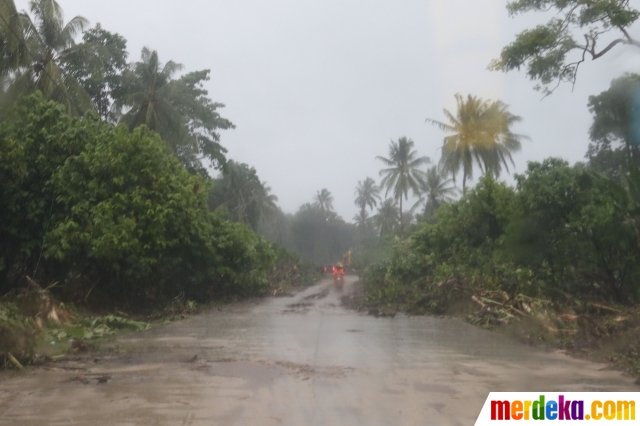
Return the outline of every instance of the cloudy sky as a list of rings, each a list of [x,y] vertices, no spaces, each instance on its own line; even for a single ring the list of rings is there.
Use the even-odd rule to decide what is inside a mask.
[[[387,155],[389,142],[405,135],[415,141],[418,152],[438,162],[443,133],[425,122],[426,118],[443,119],[442,109],[455,107],[454,93],[469,94],[506,101],[512,111],[525,119],[515,130],[532,138],[516,156],[516,171],[524,171],[527,162],[557,155],[572,162],[581,161],[587,148],[590,115],[586,107],[588,96],[606,90],[612,78],[640,68],[640,50],[629,47],[618,48],[597,61],[583,64],[575,90],[565,85],[545,100],[521,71],[505,75],[485,70],[488,64],[518,32],[544,20],[542,16],[507,17],[506,0],[183,0],[58,0],[69,19],[77,14],[127,38],[131,60],[137,60],[144,45],[159,51],[161,61],[173,60],[185,65],[185,71],[212,69],[208,90],[213,100],[226,104],[221,114],[235,123],[238,129],[222,132],[222,141],[229,151],[228,157],[255,167],[260,177],[269,183],[285,211],[294,213],[301,204],[311,201],[317,189],[328,188],[335,197],[334,207],[347,220],[356,213],[353,192],[358,181],[370,176],[379,181],[377,155]],[[18,8],[26,8],[27,0],[17,0]],[[640,27],[631,33],[640,38]],[[640,0],[630,2],[640,9]]]

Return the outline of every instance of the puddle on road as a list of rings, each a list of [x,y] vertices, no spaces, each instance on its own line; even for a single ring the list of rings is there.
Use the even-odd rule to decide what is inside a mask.
[[[312,425],[340,424],[393,425],[429,423],[442,425],[473,424],[489,391],[637,391],[631,380],[600,365],[537,350],[454,319],[422,317],[375,318],[339,308],[340,298],[347,294],[354,280],[349,277],[341,289],[326,281],[291,298],[272,298],[258,304],[247,303],[216,310],[179,322],[126,336],[116,342],[125,354],[104,356],[96,364],[91,353],[85,359],[56,363],[12,377],[3,375],[0,388],[0,425],[67,424],[111,425],[116,424],[192,425],[263,424]],[[287,310],[305,315],[283,315]]]

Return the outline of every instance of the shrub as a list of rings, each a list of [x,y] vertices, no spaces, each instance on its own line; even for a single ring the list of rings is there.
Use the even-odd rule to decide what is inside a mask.
[[[116,127],[90,116],[80,119],[69,117],[62,106],[35,95],[24,98],[9,120],[0,126],[0,158],[9,161],[0,165],[0,176],[8,178],[0,183],[0,275],[0,291],[12,288],[38,267],[38,281],[61,281],[57,288],[86,301],[89,295],[107,297],[119,304],[170,298],[186,293],[200,299],[228,294],[247,295],[262,291],[267,287],[267,271],[272,268],[274,257],[270,244],[243,225],[230,222],[208,211],[206,204],[210,183],[199,176],[190,174],[166,148],[159,136],[143,127],[130,132],[124,127]]]

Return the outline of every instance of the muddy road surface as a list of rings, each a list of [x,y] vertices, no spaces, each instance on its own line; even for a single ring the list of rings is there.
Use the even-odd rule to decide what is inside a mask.
[[[424,317],[377,318],[342,309],[339,298],[351,289],[355,278],[348,276],[342,289],[337,288],[327,280],[294,296],[225,307],[182,321],[121,337],[117,342],[121,352],[108,356],[88,356],[39,368],[21,374],[0,376],[0,425],[207,425],[473,425],[489,391],[637,391],[631,379],[600,365],[534,349],[455,319]]]

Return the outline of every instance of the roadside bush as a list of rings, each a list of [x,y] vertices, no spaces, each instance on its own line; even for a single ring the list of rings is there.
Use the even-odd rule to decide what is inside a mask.
[[[35,95],[24,98],[0,130],[0,176],[7,177],[0,182],[0,289],[5,292],[21,283],[22,278],[37,271],[40,282],[61,282],[55,289],[86,303],[90,296],[104,303],[106,298],[119,305],[170,299],[180,294],[199,299],[235,294],[245,295],[263,291],[268,285],[267,272],[273,267],[274,255],[270,244],[243,225],[230,222],[208,211],[206,204],[210,183],[199,176],[190,174],[166,148],[159,136],[143,127],[130,132],[125,127],[115,127],[90,116],[80,119],[69,117],[62,106]]]
[[[22,314],[16,304],[8,301],[0,300],[0,369],[10,363],[10,355],[21,363],[27,363],[34,357],[35,337],[37,328],[35,322],[30,318]]]
[[[516,175],[518,196],[518,216],[512,220],[506,248],[516,262],[533,270],[549,287],[575,294],[590,294],[620,302],[629,302],[637,299],[640,270],[638,266],[640,255],[634,229],[627,221],[624,206],[623,194],[611,190],[610,181],[582,167],[571,167],[565,161],[551,158],[541,163],[530,162],[524,175]]]
[[[634,225],[627,212],[624,192],[611,190],[611,182],[581,166],[571,167],[563,160],[549,159],[541,163],[530,163],[526,172],[516,176],[517,186],[513,189],[487,175],[457,202],[441,206],[434,222],[426,223],[407,240],[396,242],[387,261],[371,266],[362,276],[371,297],[382,302],[401,304],[412,311],[421,306],[432,312],[442,312],[450,299],[448,292],[461,292],[468,295],[492,292],[508,299],[516,297],[543,297],[552,300],[563,294],[622,302],[637,301],[640,278],[640,255]]]
[[[321,267],[311,262],[302,259],[294,252],[290,251],[279,245],[274,245],[273,249],[275,253],[275,266],[269,273],[269,293],[274,296],[278,295],[289,294],[293,289],[314,284],[321,278]]]

